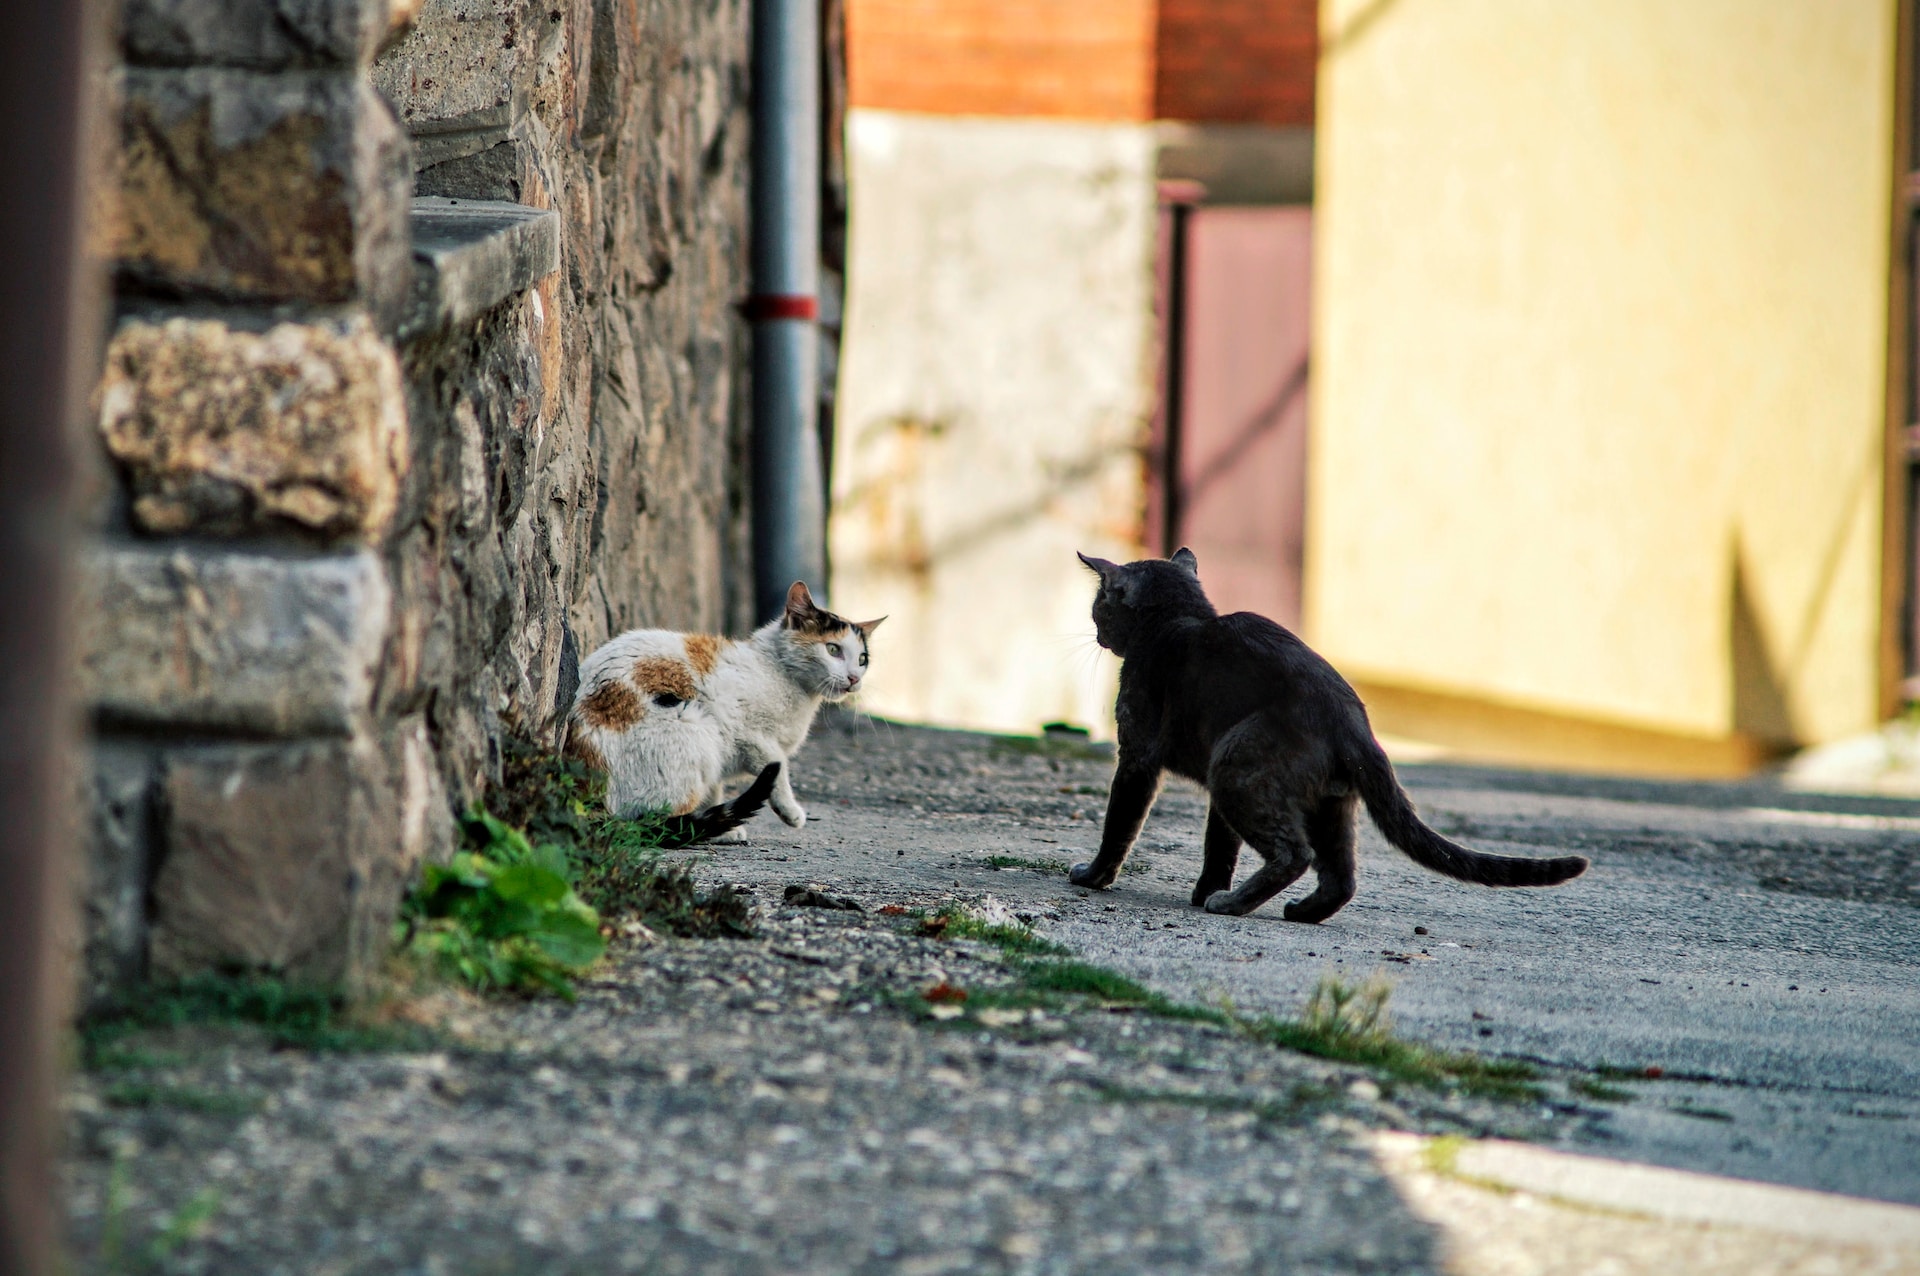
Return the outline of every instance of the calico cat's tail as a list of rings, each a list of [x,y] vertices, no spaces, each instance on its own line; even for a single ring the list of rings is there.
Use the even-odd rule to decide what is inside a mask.
[[[1369,740],[1351,766],[1367,810],[1386,839],[1423,867],[1460,880],[1496,887],[1557,885],[1583,873],[1590,863],[1582,855],[1539,858],[1505,856],[1474,851],[1449,840],[1429,827],[1420,818],[1394,774],[1389,760],[1376,742]]]
[[[663,824],[661,849],[673,849],[712,839],[730,831],[744,823],[765,804],[777,780],[781,764],[775,761],[763,768],[748,788],[728,802],[716,804],[698,812],[668,817]]]

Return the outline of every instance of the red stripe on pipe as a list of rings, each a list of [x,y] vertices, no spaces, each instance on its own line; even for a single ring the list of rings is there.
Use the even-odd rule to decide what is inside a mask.
[[[779,294],[760,294],[748,298],[737,305],[739,312],[749,322],[772,320],[815,320],[819,316],[816,297],[809,295]]]

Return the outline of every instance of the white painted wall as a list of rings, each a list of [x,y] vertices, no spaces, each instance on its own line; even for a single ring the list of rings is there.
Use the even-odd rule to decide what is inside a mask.
[[[862,708],[915,721],[1031,733],[1044,721],[1064,719],[1108,730],[1117,663],[1091,642],[1091,578],[1073,556],[1076,548],[1120,560],[1141,555],[1142,453],[1153,404],[1154,133],[1151,125],[939,117],[857,109],[850,114],[851,255],[832,487],[832,607],[857,619],[886,614]]]

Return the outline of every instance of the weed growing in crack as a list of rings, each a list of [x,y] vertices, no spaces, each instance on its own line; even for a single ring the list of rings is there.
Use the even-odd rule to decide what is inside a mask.
[[[683,937],[747,937],[753,933],[753,908],[746,896],[726,886],[700,892],[687,865],[664,860],[665,812],[625,820],[604,813],[605,775],[573,759],[561,757],[522,741],[509,741],[503,760],[503,782],[497,810],[503,822],[523,829],[529,838],[561,847],[566,853],[578,895],[605,919],[632,918]]]
[[[956,1003],[938,1011],[920,997],[905,1001],[919,1017],[959,1025],[985,1011],[1034,1007],[1063,1009],[1087,1000],[1175,1021],[1210,1024],[1300,1053],[1370,1068],[1387,1079],[1439,1090],[1458,1088],[1479,1096],[1516,1101],[1541,1098],[1536,1069],[1520,1061],[1496,1060],[1406,1042],[1391,1035],[1386,1008],[1391,986],[1378,976],[1356,986],[1330,975],[1319,981],[1300,1019],[1241,1014],[1228,1006],[1210,1006],[1171,999],[1110,968],[1070,959],[1069,951],[1038,936],[1028,927],[989,923],[961,907],[951,906],[930,916],[918,914],[923,934],[985,940],[1007,953],[1016,980],[1008,987],[967,991],[963,1013]]]
[[[1567,1082],[1568,1088],[1573,1094],[1600,1102],[1623,1103],[1635,1101],[1639,1097],[1632,1092],[1619,1087],[1608,1085],[1603,1082],[1581,1077],[1574,1077]]]
[[[183,1243],[197,1236],[218,1210],[222,1199],[220,1193],[212,1188],[204,1189],[171,1214],[149,1240],[134,1253],[127,1253],[127,1169],[129,1157],[125,1151],[116,1151],[108,1175],[105,1194],[103,1227],[100,1245],[100,1270],[109,1273],[134,1273],[154,1270]]]
[[[1391,1079],[1436,1089],[1457,1087],[1481,1096],[1511,1100],[1530,1100],[1540,1098],[1536,1069],[1527,1064],[1422,1046],[1392,1036],[1385,1008],[1392,987],[1377,976],[1356,987],[1333,975],[1319,981],[1301,1018],[1293,1020],[1265,1016],[1240,1018],[1241,1028],[1260,1040],[1317,1057],[1366,1066]]]
[[[606,952],[605,921],[629,917],[682,936],[751,935],[752,905],[730,886],[702,892],[688,867],[663,860],[664,813],[630,820],[604,814],[605,775],[526,743],[509,741],[493,811],[476,804],[462,821],[463,848],[445,865],[428,865],[404,905],[395,940],[400,951],[441,974],[480,990],[550,991],[571,999],[574,979]]]
[[[606,951],[598,914],[575,893],[573,864],[565,848],[553,842],[532,843],[522,831],[496,819],[476,804],[462,824],[469,849],[456,852],[446,865],[426,864],[420,882],[404,902],[396,940],[402,953],[421,961],[437,972],[481,990],[543,988],[571,998],[572,977],[593,964]]]
[[[1071,950],[1039,936],[1029,927],[1019,923],[991,921],[962,906],[950,905],[932,914],[910,914],[918,917],[923,934],[951,939],[966,939],[987,943],[1012,956],[1065,956]]]

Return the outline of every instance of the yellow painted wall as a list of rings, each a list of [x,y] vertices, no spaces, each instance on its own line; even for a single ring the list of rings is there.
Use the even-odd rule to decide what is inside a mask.
[[[1308,636],[1353,679],[1683,735],[1820,741],[1871,728],[1878,716],[1882,489],[1896,11],[1892,0],[1330,0],[1323,8],[1316,188],[1316,302],[1307,587]]]

